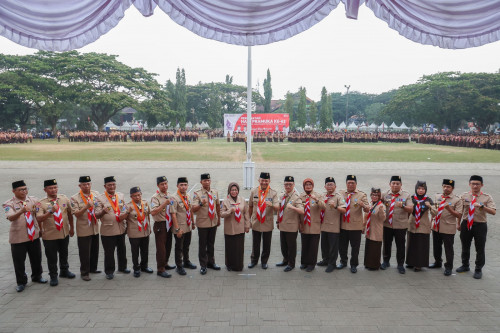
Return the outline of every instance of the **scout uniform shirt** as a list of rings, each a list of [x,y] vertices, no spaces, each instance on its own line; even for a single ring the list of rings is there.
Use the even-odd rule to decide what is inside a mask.
[[[250,219],[248,213],[248,206],[246,203],[244,197],[238,196],[236,202],[229,196],[222,202],[221,209],[221,217],[224,218],[224,235],[234,235],[243,234],[245,231],[245,227],[250,227]],[[231,207],[238,207],[241,213],[241,218],[239,223],[235,217],[235,213],[231,212]]]
[[[470,192],[464,192],[460,197],[463,203],[463,209],[462,220],[468,220],[468,216],[470,204],[473,198],[472,193]],[[476,202],[484,204],[485,207],[493,209],[496,209],[496,206],[491,196],[480,191],[480,195],[476,197]],[[473,219],[474,223],[486,223],[487,221],[486,212],[482,209],[480,207],[476,207],[474,213]]]
[[[82,215],[78,217],[75,214],[76,220],[76,229],[77,237],[83,237],[95,235],[99,234],[99,222],[95,218],[95,211],[98,205],[97,198],[100,194],[96,191],[91,190],[91,194],[93,197],[93,204],[94,214],[91,214],[91,218],[89,223],[89,211],[84,211]],[[80,191],[70,198],[71,206],[73,212],[79,211],[87,205],[82,197]],[[89,202],[88,198],[84,199]]]
[[[305,234],[320,234],[321,224],[321,220],[320,216],[321,210],[326,208],[322,195],[317,192],[312,191],[310,194],[316,196],[317,200],[309,198],[310,212],[311,224],[310,226],[308,222],[304,223],[305,216],[306,215],[302,216],[301,222],[304,227],[302,233]],[[305,193],[300,194],[300,198],[304,206],[304,209],[306,209],[306,203],[309,196]]]
[[[346,230],[363,230],[363,209],[360,204],[362,201],[366,206],[370,206],[369,205],[366,193],[362,192],[357,189],[353,192],[352,192],[350,204],[350,222],[346,222],[345,215],[341,224],[341,229]],[[348,194],[347,190],[342,190],[338,192],[343,198],[346,203],[346,207],[347,209]]]
[[[443,207],[438,226],[437,227],[433,221],[432,230],[437,231],[444,234],[456,234],[457,228],[457,218],[450,213],[445,207]],[[445,205],[448,205],[455,211],[462,213],[463,209],[463,201],[459,197],[452,193],[445,200]],[[434,202],[435,206],[435,210],[431,211],[431,213],[434,217],[434,222],[438,213],[439,206],[443,199],[443,194],[436,194]]]
[[[26,204],[27,210],[33,218],[34,227],[34,231],[33,240],[39,238],[39,225],[36,219],[36,212],[39,208],[39,202],[35,197],[31,196],[27,196],[24,202],[15,197],[3,203],[3,207],[7,218],[13,215],[23,207],[24,203]],[[16,244],[30,241],[28,234],[28,229],[27,224],[26,213],[20,215],[17,219],[11,222],[9,234],[9,244]]]
[[[208,228],[217,226],[218,218],[216,209],[217,203],[219,199],[218,191],[212,188],[210,189],[210,193],[213,199],[214,218],[211,221],[208,214],[209,210],[209,202],[208,192],[203,188],[194,193],[193,198],[193,204],[200,205],[202,199],[206,199],[207,201],[196,213],[196,226],[199,228]]]
[[[437,213],[436,209],[432,204],[431,207],[421,213],[420,221],[419,226],[417,229],[415,221],[415,217],[412,213],[409,218],[409,227],[408,231],[412,233],[415,233],[430,234],[431,230],[431,214],[433,215]],[[422,203],[422,208],[424,204],[425,203]]]
[[[191,221],[189,225],[188,225],[186,208],[183,201],[177,192],[172,198],[173,203],[172,203],[170,208],[171,214],[176,214],[178,225],[183,234],[191,232],[192,224],[194,223],[194,219],[193,215],[191,211],[191,201],[188,193],[184,196],[186,197],[185,201],[189,208],[190,218],[191,216]]]
[[[393,194],[391,190],[389,190],[382,195],[382,199],[386,207],[386,220],[384,223],[384,227],[396,229],[409,229],[408,221],[410,213],[406,212],[403,207],[397,207],[396,204],[398,202],[403,202],[403,205],[414,207],[409,192],[402,190],[396,193],[397,197],[395,197],[395,205],[393,211],[393,215],[392,226],[389,222],[390,207]]]
[[[369,232],[365,230],[366,238],[373,241],[382,242],[383,240],[383,226],[386,216],[386,207],[383,203],[377,203],[377,205],[374,209],[373,208],[373,202],[370,207],[373,211],[370,216],[370,228]],[[366,224],[367,220],[368,213],[365,213],[364,218]]]
[[[131,209],[131,211],[128,215],[126,220],[127,222],[127,234],[129,238],[140,238],[149,236],[151,234],[150,211],[150,206],[146,201],[142,200],[142,212],[140,204],[136,204],[137,208],[142,216],[141,218],[144,219],[140,225],[138,219],[139,216],[131,200],[127,205],[126,203],[126,210]]]
[[[169,193],[163,193],[157,190],[157,192],[152,196],[151,201],[150,210],[154,210],[157,206],[158,207],[166,201],[170,202],[157,214],[152,216],[155,223],[156,222],[163,222],[167,223],[167,219],[168,219],[170,226],[166,226],[167,231],[173,225],[170,208],[173,203],[173,199]],[[159,229],[154,232],[159,232]]]
[[[104,215],[100,218],[101,222],[101,229],[100,231],[102,236],[115,236],[120,235],[125,233],[126,229],[126,220],[118,222],[116,218],[115,213],[112,206],[107,197],[105,192],[97,197],[97,201],[98,205],[96,211],[98,213],[105,211]],[[121,215],[126,211],[123,193],[115,192],[115,195],[109,197],[113,198],[116,196],[118,199],[118,208]]]
[[[55,202],[59,207],[61,211],[63,220],[63,224],[61,230],[57,230],[53,214],[50,214],[48,218],[45,221],[41,222],[42,238],[44,240],[53,240],[62,239],[66,238],[69,234],[69,229],[68,214],[72,214],[70,201],[68,197],[59,193]],[[48,212],[48,208],[53,206],[53,201],[46,197],[40,201],[40,205],[39,209],[37,213],[37,217],[45,214]]]
[[[296,191],[292,191],[291,193],[287,194],[282,192],[279,197],[280,203],[280,208],[278,211],[278,222],[279,230],[285,232],[297,232],[299,228],[299,225],[302,221],[302,217],[300,214],[288,207],[288,204],[291,203],[294,207],[299,208],[303,208],[303,204],[301,199]],[[283,215],[282,220],[283,221],[279,222],[279,213],[280,215],[282,204],[283,206]]]
[[[257,218],[257,211],[259,199],[259,187],[255,187],[250,193],[250,197],[249,200],[251,200],[253,204],[253,208],[251,218],[251,225],[253,230],[260,232],[268,232],[273,230],[274,228],[273,222],[274,218],[274,206],[279,205],[279,200],[276,191],[270,188],[264,202],[270,202],[271,206],[266,207],[265,212],[265,219],[263,224]]]
[[[327,197],[327,192],[323,196],[324,201],[326,201],[325,205],[323,221],[321,225],[321,231],[333,233],[340,233],[340,228],[343,214],[339,212],[336,208],[345,208],[346,204],[344,199],[338,192],[334,192],[331,197]],[[330,205],[332,202],[335,208],[332,208]]]

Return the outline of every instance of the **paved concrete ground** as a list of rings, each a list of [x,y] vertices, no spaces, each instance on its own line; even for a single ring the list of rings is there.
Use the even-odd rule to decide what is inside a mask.
[[[196,270],[183,277],[175,274],[171,279],[160,278],[156,274],[135,278],[131,275],[117,274],[114,280],[108,282],[102,274],[92,276],[92,282],[80,280],[78,252],[75,237],[70,242],[70,269],[78,275],[74,280],[61,279],[58,287],[29,283],[24,293],[15,293],[15,279],[8,241],[9,223],[3,218],[0,229],[2,235],[0,265],[0,332],[22,331],[158,331],[166,328],[170,332],[398,332],[441,332],[500,331],[500,239],[499,216],[489,218],[486,263],[482,280],[474,280],[470,273],[444,277],[441,270],[408,271],[406,275],[399,275],[394,266],[386,271],[370,272],[360,267],[356,275],[345,269],[328,274],[318,268],[310,274],[297,269],[287,274],[273,265],[281,260],[278,231],[274,231],[269,270],[264,271],[259,266],[251,270],[245,268],[243,272],[210,271],[204,277]],[[2,202],[10,198],[11,181],[24,178],[30,188],[30,195],[41,197],[43,180],[54,177],[58,179],[61,194],[76,194],[78,175],[91,175],[94,180],[94,188],[102,192],[102,178],[111,174],[117,177],[119,191],[127,193],[131,186],[140,185],[148,199],[155,191],[155,176],[167,175],[173,191],[178,176],[187,176],[194,185],[199,179],[199,173],[211,172],[214,186],[224,195],[229,181],[242,182],[242,163],[84,162],[29,162],[0,162],[2,192],[0,198]],[[478,173],[485,177],[485,192],[490,193],[500,204],[500,164],[376,163],[267,163],[257,165],[257,174],[263,170],[271,172],[272,187],[281,190],[284,175],[295,175],[298,185],[305,177],[312,177],[320,190],[325,176],[333,175],[342,189],[346,174],[357,174],[360,189],[368,191],[371,186],[387,187],[389,177],[393,174],[400,174],[408,191],[412,190],[417,179],[428,180],[430,194],[439,191],[441,179],[451,177],[457,181],[457,194],[467,190],[468,176]],[[224,264],[224,236],[220,229],[216,243],[216,259],[219,264]],[[252,238],[247,233],[245,241],[245,264],[249,262]],[[154,236],[150,241],[149,266],[155,268]],[[197,234],[196,230],[191,248],[191,258],[197,264]],[[459,266],[460,242],[457,234],[455,244],[455,267]],[[45,257],[43,257],[44,277],[48,276]],[[102,246],[98,268],[103,269]],[[130,246],[126,241],[130,268]],[[363,240],[360,256],[362,263],[364,244]]]

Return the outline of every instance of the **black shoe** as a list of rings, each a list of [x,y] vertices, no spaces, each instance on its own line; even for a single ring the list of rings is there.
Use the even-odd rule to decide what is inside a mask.
[[[303,264],[301,264],[300,267],[301,270],[306,269],[307,265]]]
[[[183,266],[185,268],[192,269],[196,269],[197,267],[197,266],[193,264],[189,261],[187,262],[185,262]]]
[[[268,264],[266,263],[262,263],[261,266],[262,269],[267,269],[268,268]]]
[[[201,275],[205,275],[207,272],[207,268],[206,268],[202,266],[200,269],[200,273]]]
[[[154,272],[153,269],[152,269],[148,267],[146,268],[141,268],[141,271],[146,273],[150,274]]]
[[[141,271],[139,270],[134,270],[133,276],[137,278],[140,277]]]
[[[335,267],[338,269],[342,269],[347,266],[347,265],[341,262]]]
[[[428,268],[433,269],[440,268],[442,267],[442,263],[438,262],[436,262],[434,263],[429,265]]]
[[[316,265],[321,267],[323,266],[327,266],[328,264],[328,262],[324,260],[322,260],[318,262],[317,263]]]
[[[226,266],[226,270],[230,272],[231,271],[233,270],[228,266]]]
[[[171,274],[165,271],[161,272],[157,272],[157,275],[164,278],[170,278],[171,276]]]
[[[67,271],[62,272],[64,271],[62,271],[60,272],[59,277],[61,277],[71,279],[75,278],[75,274],[69,271],[69,270]]]
[[[450,276],[452,273],[453,272],[449,269],[445,269],[444,274],[446,276]]]
[[[21,284],[16,286],[16,290],[17,292],[21,292],[25,290],[25,284]]]
[[[42,277],[38,277],[40,278],[33,279],[32,282],[43,284],[47,283],[48,281],[48,280]]]
[[[351,273],[357,273],[357,267],[353,266],[352,265],[350,269]]]
[[[366,267],[367,270],[370,271],[376,271],[379,269],[375,268],[370,268]]]
[[[177,267],[175,271],[180,275],[186,275],[186,270],[185,272],[184,268],[179,266],[180,267]]]
[[[421,272],[422,270],[422,268],[420,267],[414,267],[414,272]]]
[[[332,264],[329,264],[326,269],[325,272],[329,273],[333,272],[333,271],[335,268],[336,267]]]
[[[111,280],[114,278],[114,274],[112,273],[108,274],[106,274],[106,279]]]
[[[208,264],[207,267],[208,268],[218,271],[221,270],[221,267],[218,265],[214,263],[215,264]]]
[[[284,272],[289,272],[295,268],[287,265],[284,270]]]
[[[103,272],[99,270],[93,270],[95,271],[90,271],[90,273],[95,274],[99,274]]]
[[[118,271],[124,274],[128,274],[132,271],[130,269],[126,268],[122,270],[120,270]]]
[[[405,274],[406,270],[405,270],[404,266],[401,265],[397,267],[399,273],[401,274]]]
[[[90,275],[81,275],[81,279],[85,281],[89,281],[92,279],[88,276]]]
[[[288,266],[288,262],[283,261],[281,262],[276,264],[277,267],[281,267]]]
[[[383,262],[380,267],[381,270],[385,270],[390,267],[390,263],[388,262]]]
[[[248,264],[248,268],[250,268],[250,269],[255,267],[257,264],[256,262],[252,262]]]
[[[470,271],[470,268],[467,266],[460,266],[460,267],[456,269],[457,274],[458,273],[461,273]]]
[[[314,270],[315,266],[311,265],[309,266],[307,266],[306,271],[307,272],[312,272]]]
[[[407,264],[404,266],[409,269],[411,269],[415,267]]]
[[[53,277],[55,278],[51,278],[50,281],[50,286],[56,286],[58,285],[58,281],[57,277]]]
[[[166,270],[171,270],[176,268],[175,264],[174,266],[170,265],[167,263],[167,265],[165,267]]]
[[[482,277],[482,271],[478,270],[475,270],[474,275],[473,274],[474,279],[481,279]]]

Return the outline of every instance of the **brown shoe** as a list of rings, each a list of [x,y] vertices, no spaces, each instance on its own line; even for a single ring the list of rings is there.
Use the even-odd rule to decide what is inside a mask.
[[[89,281],[92,279],[87,275],[83,275],[82,274],[81,279],[85,281]]]

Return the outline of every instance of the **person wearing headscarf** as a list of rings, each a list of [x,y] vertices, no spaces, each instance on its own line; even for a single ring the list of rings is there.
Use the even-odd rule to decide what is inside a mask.
[[[413,268],[415,272],[421,271],[421,267],[429,267],[429,248],[431,228],[431,211],[435,210],[432,199],[427,194],[427,186],[425,181],[417,181],[415,188],[415,193],[412,197],[413,209],[412,213],[409,218],[409,224],[408,243],[406,259],[407,268]]]
[[[386,210],[381,197],[381,192],[380,188],[372,188],[370,195],[370,208],[369,212],[364,214],[364,222],[363,227],[366,238],[365,249],[364,266],[369,270],[378,270],[380,267],[381,252],[383,236],[383,226],[386,215]]]
[[[225,264],[228,271],[242,271],[244,258],[244,247],[245,233],[248,233],[250,229],[250,221],[248,213],[248,207],[244,198],[239,195],[240,188],[238,184],[234,182],[231,182],[228,187],[227,196],[222,203],[220,216],[224,219],[225,258]]]

